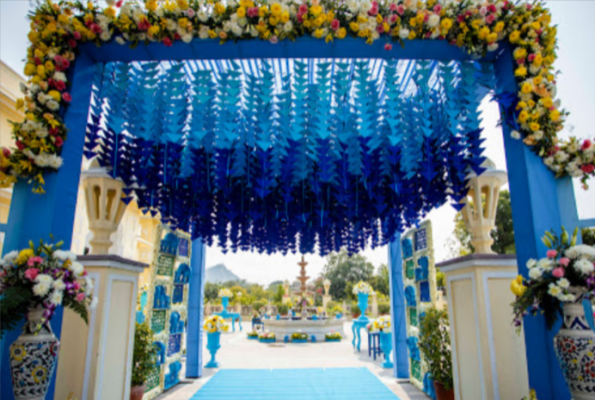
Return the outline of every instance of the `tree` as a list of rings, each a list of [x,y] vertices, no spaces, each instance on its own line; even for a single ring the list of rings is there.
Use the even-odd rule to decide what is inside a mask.
[[[274,301],[277,302],[281,302],[283,298],[285,292],[283,286],[281,285],[277,285],[277,288],[274,297]]]
[[[509,191],[503,190],[499,195],[495,225],[495,227],[490,234],[494,242],[491,249],[498,254],[515,254],[516,252],[512,219],[512,215]],[[467,229],[460,211],[455,217],[455,227],[453,233],[453,240],[449,240],[448,245],[450,248],[451,257],[458,257],[473,253],[474,249],[471,243],[471,234]]]
[[[218,296],[219,289],[220,289],[218,284],[210,282],[206,282],[205,287],[205,298],[206,302],[213,301],[217,300]]]
[[[372,277],[369,282],[375,291],[381,294],[388,296],[390,291],[389,274],[388,268],[386,264],[381,264],[378,269],[377,274]]]
[[[346,290],[347,282],[356,283],[361,280],[367,281],[373,276],[374,268],[373,264],[368,261],[363,255],[359,254],[349,256],[346,250],[342,249],[339,253],[334,252],[328,255],[326,264],[323,270],[323,278],[328,278],[331,282],[331,286],[329,292],[334,299],[344,299],[347,295]]]

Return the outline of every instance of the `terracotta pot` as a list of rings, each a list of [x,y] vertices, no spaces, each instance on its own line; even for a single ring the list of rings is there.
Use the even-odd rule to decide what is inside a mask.
[[[146,383],[141,386],[135,386],[131,387],[130,396],[130,400],[142,400],[146,387]]]
[[[434,382],[434,386],[436,393],[437,400],[453,400],[455,399],[454,394],[454,389],[452,388],[448,390],[446,390],[443,384],[439,382],[435,381]]]

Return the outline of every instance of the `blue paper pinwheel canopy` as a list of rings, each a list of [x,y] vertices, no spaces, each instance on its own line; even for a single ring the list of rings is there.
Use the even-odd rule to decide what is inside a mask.
[[[455,209],[466,194],[466,177],[471,169],[481,174],[482,156],[478,104],[494,76],[489,65],[475,62],[456,62],[329,59],[262,60],[112,63],[97,66],[85,148],[86,157],[97,156],[101,164],[126,185],[124,202],[135,199],[142,210],[157,215],[173,228],[185,230],[210,245],[216,242],[224,250],[256,250],[262,252],[319,252],[321,256],[345,246],[351,252],[386,244],[407,227],[418,222],[430,210],[450,200]]]

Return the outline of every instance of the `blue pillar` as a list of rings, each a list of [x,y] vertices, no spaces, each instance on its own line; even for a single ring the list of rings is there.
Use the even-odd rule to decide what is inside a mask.
[[[532,151],[522,141],[511,138],[510,133],[511,129],[505,124],[503,131],[507,163],[517,258],[519,271],[523,276],[527,277],[526,261],[531,258],[539,258],[544,257],[547,249],[540,239],[546,230],[554,229],[559,233],[562,226],[571,231],[577,226],[578,218],[571,179],[555,179],[554,175]],[[530,386],[535,389],[540,400],[569,400],[570,396],[553,349],[553,338],[560,326],[560,321],[551,331],[547,330],[544,317],[539,316],[525,318],[524,327],[529,379]],[[517,92],[518,88],[513,73],[514,63],[509,47],[500,55],[495,64],[498,92]]]
[[[188,311],[187,347],[186,370],[186,378],[198,378],[202,376],[203,372],[202,358],[203,350],[202,342],[203,334],[204,304],[205,269],[206,251],[206,247],[201,239],[197,239],[192,242],[191,264],[192,272],[189,284]]]
[[[394,241],[390,243],[388,248],[389,264],[389,278],[390,290],[392,329],[394,354],[394,374],[396,378],[409,379],[409,362],[408,351],[406,341],[407,337],[406,324],[406,309],[403,282],[402,261],[400,235],[398,235]]]
[[[94,63],[85,53],[81,53],[71,69],[69,79],[72,84],[72,102],[63,115],[68,131],[68,137],[62,150],[63,166],[55,173],[47,174],[45,178],[45,194],[41,195],[31,193],[31,186],[21,179],[14,187],[7,227],[7,235],[4,247],[4,253],[28,247],[30,239],[35,243],[42,239],[47,242],[51,240],[49,234],[53,235],[55,242],[64,241],[63,249],[70,249],[74,222],[88,113],[95,67]],[[0,397],[4,400],[14,400],[12,386],[9,359],[9,347],[21,334],[23,323],[16,329],[7,333],[3,338],[0,345]],[[63,311],[60,306],[50,322],[55,335],[60,339]],[[53,400],[55,387],[55,372],[47,394],[46,400]]]

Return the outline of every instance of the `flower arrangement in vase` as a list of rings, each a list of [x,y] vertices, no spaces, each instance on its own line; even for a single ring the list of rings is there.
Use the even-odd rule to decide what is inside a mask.
[[[271,332],[265,331],[258,336],[259,342],[266,343],[276,342],[276,336],[275,334]]]
[[[514,323],[520,330],[523,318],[529,315],[544,314],[547,328],[551,330],[558,316],[564,317],[562,327],[554,339],[554,348],[564,376],[573,397],[584,399],[595,399],[595,373],[585,374],[581,371],[591,371],[591,365],[595,363],[595,334],[588,325],[582,300],[594,298],[595,290],[595,247],[577,244],[578,227],[571,236],[563,227],[559,237],[554,231],[546,232],[542,240],[549,249],[541,260],[530,259],[527,263],[528,279],[519,276],[511,282],[511,289],[516,297],[512,305],[514,313]]]
[[[248,332],[247,335],[248,339],[255,340],[257,340],[259,335],[258,332],[254,331],[250,331],[252,332]]]
[[[218,296],[222,298],[225,297],[229,298],[233,296],[233,294],[230,289],[225,288],[219,289]]]
[[[220,341],[221,332],[226,332],[229,330],[229,326],[223,318],[217,315],[213,315],[208,317],[205,321],[203,328],[207,331],[207,349],[211,355],[211,360],[204,366],[207,368],[218,368],[219,364],[216,360],[216,352],[221,348]]]
[[[420,326],[418,338],[418,345],[420,350],[424,356],[428,370],[432,376],[437,397],[437,400],[454,400],[452,365],[452,358],[450,342],[448,315],[445,310],[439,310],[435,308],[430,308],[426,310],[426,315],[420,319]]]
[[[291,341],[294,343],[306,343],[308,339],[309,335],[300,331],[298,332],[292,333],[291,337]]]
[[[83,266],[76,261],[76,256],[72,252],[60,250],[63,243],[45,244],[41,239],[37,247],[32,241],[29,248],[8,253],[0,262],[0,319],[2,323],[0,327],[0,338],[16,327],[21,320],[26,319],[22,334],[10,347],[10,361],[15,399],[26,398],[30,396],[45,397],[56,363],[60,343],[53,333],[49,323],[57,307],[62,306],[72,309],[86,322],[88,321],[88,308],[94,309],[98,301],[93,295],[93,282],[89,279]]]
[[[371,286],[365,282],[359,281],[353,288],[353,294],[357,295],[358,299],[358,307],[360,310],[361,314],[358,319],[361,321],[365,321],[369,319],[365,315],[368,305],[368,301],[369,295],[373,293],[373,290]]]
[[[340,333],[336,332],[332,332],[325,334],[325,341],[330,342],[337,342],[341,340],[342,339],[342,335]]]

